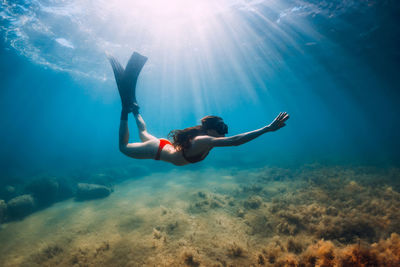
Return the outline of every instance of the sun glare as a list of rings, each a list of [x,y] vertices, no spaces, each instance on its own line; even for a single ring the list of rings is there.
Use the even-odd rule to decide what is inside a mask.
[[[284,63],[281,56],[283,51],[301,50],[304,46],[297,37],[306,36],[306,42],[311,45],[321,39],[313,29],[291,13],[302,12],[310,12],[312,7],[306,8],[302,6],[288,8],[284,0],[110,0],[98,0],[42,1],[32,1],[30,8],[16,8],[14,4],[4,2],[7,12],[3,12],[2,16],[9,21],[6,37],[11,46],[34,61],[57,70],[62,70],[86,77],[93,77],[105,82],[113,83],[114,78],[105,57],[105,52],[115,55],[124,65],[133,50],[140,52],[149,58],[141,78],[153,77],[145,82],[147,87],[153,87],[175,106],[188,102],[181,99],[190,99],[198,114],[211,107],[219,105],[220,100],[239,99],[255,102],[259,99],[256,91],[267,91],[268,83],[264,82],[277,73]],[[52,53],[47,53],[50,46]]]
[[[208,19],[212,16],[219,13],[227,11],[232,4],[228,1],[224,0],[204,0],[200,1],[192,0],[168,0],[170,1],[160,0],[134,1],[122,0],[105,3],[106,7],[105,10],[113,10],[118,19],[123,19],[125,25],[133,26],[142,23],[146,23],[146,29],[161,30],[167,27],[171,30],[180,31],[193,27],[197,24],[200,25],[204,25],[208,24]]]
[[[140,9],[146,14],[151,15],[163,21],[168,20],[174,20],[178,19],[185,20],[195,20],[204,18],[218,11],[218,1],[208,1],[180,0],[165,1],[163,0],[151,0],[135,3],[131,5]]]
[[[177,106],[183,95],[193,101],[192,105],[197,109],[196,113],[201,114],[210,106],[217,105],[218,99],[229,97],[233,99],[239,98],[254,102],[258,101],[256,90],[267,90],[265,78],[275,66],[280,64],[279,51],[281,47],[291,44],[295,45],[287,33],[281,30],[275,18],[269,17],[258,10],[265,9],[276,9],[280,1],[210,0],[154,0],[140,1],[122,0],[103,3],[102,7],[105,23],[110,23],[110,30],[107,34],[109,41],[111,35],[114,39],[103,47],[103,51],[109,51],[121,58],[127,58],[132,48],[140,51],[151,58],[146,70],[152,70],[152,75],[159,78],[155,80],[148,81],[147,85],[164,92],[169,101],[177,101],[172,105]],[[264,28],[254,28],[255,21]],[[112,46],[108,44],[121,44],[127,47]]]

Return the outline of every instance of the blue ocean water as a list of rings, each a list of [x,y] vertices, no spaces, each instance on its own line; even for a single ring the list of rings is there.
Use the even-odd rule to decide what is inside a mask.
[[[218,2],[221,8],[213,13],[204,7],[203,16],[192,11],[176,8],[186,22],[177,22],[179,15],[169,21],[167,10],[146,5],[142,15],[134,13],[135,4],[123,11],[123,2],[110,4],[75,1],[63,3],[48,1],[3,1],[1,9],[2,38],[1,61],[2,84],[1,105],[2,144],[1,155],[3,168],[27,168],[39,166],[79,164],[83,161],[123,160],[117,149],[117,135],[120,101],[105,53],[115,54],[124,64],[134,50],[150,57],[138,83],[138,96],[143,115],[151,132],[158,137],[166,136],[170,130],[198,124],[201,117],[210,114],[221,115],[229,125],[230,135],[262,127],[268,123],[282,110],[292,115],[287,127],[280,132],[267,135],[243,147],[216,151],[205,164],[221,161],[228,164],[236,160],[265,162],[279,158],[283,160],[367,160],[371,162],[397,162],[399,147],[398,105],[399,35],[397,25],[398,6],[395,1],[335,1],[330,3],[323,1],[239,1],[234,4]],[[130,11],[138,17],[124,22]]]
[[[223,170],[241,170],[273,166],[294,171],[307,164],[323,169],[327,166],[367,166],[362,173],[369,174],[368,168],[382,168],[386,179],[396,182],[399,176],[392,168],[398,168],[400,156],[399,122],[400,78],[400,34],[399,30],[400,4],[395,0],[377,1],[256,0],[218,1],[88,1],[19,0],[0,2],[0,126],[0,147],[1,188],[46,175],[61,176],[68,180],[90,182],[91,175],[106,172],[108,176],[115,175],[114,185],[126,178],[161,175],[180,177],[179,172],[192,172],[193,177],[211,168],[217,173]],[[138,80],[137,98],[149,132],[158,137],[166,137],[169,131],[197,125],[202,117],[210,114],[221,116],[229,126],[229,136],[260,128],[270,123],[280,111],[287,111],[291,117],[284,128],[276,132],[266,134],[249,143],[238,147],[214,149],[202,163],[177,168],[162,162],[126,158],[118,149],[118,132],[121,104],[111,68],[107,60],[106,54],[115,55],[124,65],[133,51],[137,51],[149,58]],[[130,142],[139,141],[134,120],[130,117]],[[349,181],[351,191],[362,190]],[[168,186],[169,190],[177,190],[180,185]],[[222,177],[236,176],[228,171]],[[187,188],[196,188],[196,184],[189,184]],[[112,202],[104,202],[112,210]],[[383,179],[379,172],[371,172]],[[227,187],[233,186],[228,180]]]

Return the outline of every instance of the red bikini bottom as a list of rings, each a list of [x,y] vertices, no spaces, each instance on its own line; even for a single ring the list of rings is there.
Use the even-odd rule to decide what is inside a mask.
[[[155,159],[156,160],[160,160],[161,152],[164,146],[168,144],[171,145],[173,144],[168,140],[166,139],[160,139],[159,138],[160,142],[157,153]]]

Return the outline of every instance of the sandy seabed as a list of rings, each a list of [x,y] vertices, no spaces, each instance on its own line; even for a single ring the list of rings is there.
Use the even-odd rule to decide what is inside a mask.
[[[0,266],[400,266],[400,170],[395,168],[355,167],[308,165],[297,169],[288,169],[269,167],[248,170],[234,169],[221,170],[211,169],[199,171],[174,171],[163,174],[158,173],[116,185],[112,194],[108,198],[84,202],[64,201],[31,215],[20,221],[4,224],[0,232]]]

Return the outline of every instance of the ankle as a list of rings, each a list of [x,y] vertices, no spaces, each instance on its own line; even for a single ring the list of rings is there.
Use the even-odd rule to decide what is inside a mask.
[[[123,108],[121,111],[121,115],[120,119],[124,121],[127,121],[128,119],[128,114],[131,112],[128,110]]]
[[[132,112],[134,115],[135,116],[139,115],[139,107],[137,103],[133,103],[131,108]]]

